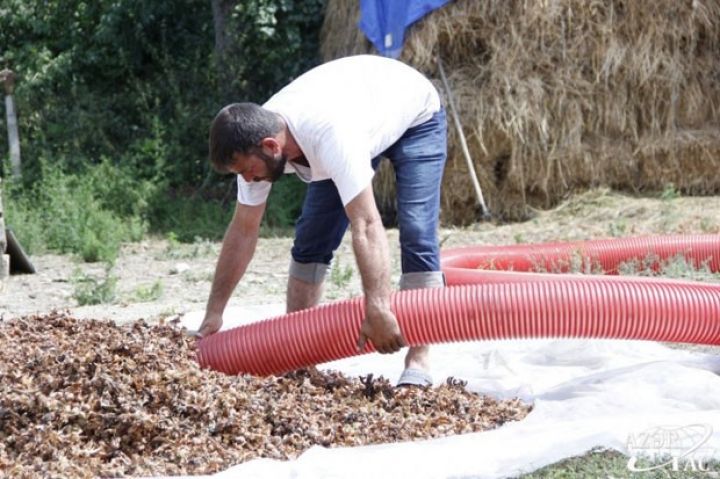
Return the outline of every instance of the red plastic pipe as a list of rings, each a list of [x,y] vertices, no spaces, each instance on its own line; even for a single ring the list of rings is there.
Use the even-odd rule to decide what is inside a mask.
[[[508,271],[565,273],[574,269],[586,273],[601,272],[607,275],[617,275],[622,265],[635,266],[657,271],[663,263],[677,256],[683,257],[695,268],[705,267],[714,272],[720,271],[720,235],[680,235],[646,236],[628,238],[502,246],[472,246],[453,249],[443,253],[443,268],[449,285],[475,283],[465,274],[460,274],[462,270],[499,270]]]
[[[636,261],[652,268],[677,255],[682,255],[697,266],[706,266],[713,272],[720,271],[720,235],[677,235],[595,241],[490,247],[467,247],[443,252],[443,267],[449,284],[480,283],[445,288],[404,291],[393,294],[392,306],[408,345],[415,345],[468,340],[543,337],[576,337],[638,339],[720,345],[720,285],[666,279],[524,273],[474,270],[469,268],[494,266],[520,271],[539,268],[550,271],[567,271],[578,265],[616,273],[622,262]],[[285,315],[225,331],[201,340],[198,344],[198,359],[201,365],[230,374],[247,373],[259,375],[278,374],[302,367],[356,355],[356,339],[364,313],[363,298],[355,298]],[[374,351],[369,344],[364,352]]]

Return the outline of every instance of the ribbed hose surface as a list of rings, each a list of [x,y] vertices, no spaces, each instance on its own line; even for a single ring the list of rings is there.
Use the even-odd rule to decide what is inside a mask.
[[[468,340],[543,337],[581,337],[638,339],[720,345],[720,286],[682,281],[615,277],[474,271],[459,268],[502,264],[516,270],[541,264],[560,269],[569,255],[580,251],[581,260],[596,262],[611,271],[616,271],[619,264],[629,259],[643,261],[652,255],[662,260],[681,254],[697,265],[706,265],[714,272],[720,271],[720,235],[633,238],[629,239],[501,247],[479,247],[456,249],[443,254],[443,266],[450,282],[456,284],[460,280],[484,283],[444,288],[404,291],[393,294],[392,306],[407,342],[412,345]],[[355,345],[364,310],[362,297],[321,306],[222,332],[201,340],[198,345],[198,360],[202,366],[233,374],[242,372],[260,375],[277,374],[303,367],[358,354]],[[365,352],[374,351],[369,344]]]
[[[496,270],[565,272],[574,269],[584,272],[602,271],[606,274],[617,274],[620,266],[624,263],[632,263],[650,269],[657,269],[662,261],[669,260],[676,256],[683,256],[695,267],[705,266],[714,271],[720,270],[720,235],[711,235],[679,235],[649,236],[572,242],[501,246],[473,246],[454,249],[443,253],[443,269],[454,268],[490,269]]]

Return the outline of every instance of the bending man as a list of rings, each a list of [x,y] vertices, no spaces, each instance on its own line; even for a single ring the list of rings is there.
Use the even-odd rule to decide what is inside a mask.
[[[397,179],[397,206],[402,264],[401,289],[442,287],[445,281],[440,269],[437,233],[441,182],[446,156],[446,121],[437,90],[421,73],[398,61],[375,56],[363,55],[336,60],[316,67],[290,83],[261,106],[250,103],[231,104],[220,111],[210,127],[210,160],[217,171],[237,174],[238,199],[234,216],[225,234],[200,335],[206,336],[220,330],[224,308],[253,256],[271,184],[285,173],[293,173],[309,184],[301,215],[297,221],[287,289],[287,312],[315,306],[320,300],[323,283],[333,256],[349,224],[365,297],[366,315],[359,333],[358,347],[362,349],[368,339],[380,353],[393,353],[406,345],[390,305],[389,246],[372,191],[372,178],[382,155],[391,160]],[[430,384],[428,347],[409,347],[399,384]]]

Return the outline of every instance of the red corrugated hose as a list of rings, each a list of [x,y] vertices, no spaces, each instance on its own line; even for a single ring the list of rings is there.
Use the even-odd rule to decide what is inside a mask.
[[[574,242],[503,246],[475,246],[443,251],[443,267],[449,287],[396,292],[392,297],[392,306],[407,344],[418,345],[458,341],[523,338],[600,338],[637,339],[704,344],[720,344],[720,284],[646,277],[610,276],[583,274],[555,274],[576,271],[617,275],[624,267],[657,271],[663,263],[680,257],[697,268],[705,268],[714,273],[720,272],[720,235],[670,235]],[[306,366],[357,355],[356,343],[364,309],[363,298],[354,298],[280,316],[215,334],[198,342],[198,359],[201,366],[230,374],[247,373],[258,375],[279,374]],[[369,343],[363,353],[375,351]]]

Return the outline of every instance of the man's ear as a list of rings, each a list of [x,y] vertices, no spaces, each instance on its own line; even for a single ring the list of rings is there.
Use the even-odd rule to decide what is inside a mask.
[[[261,140],[260,145],[263,149],[268,150],[274,156],[282,152],[282,148],[280,144],[276,138],[272,137],[267,137]]]

